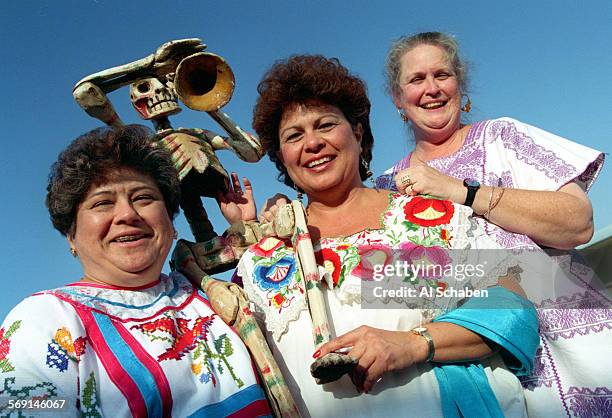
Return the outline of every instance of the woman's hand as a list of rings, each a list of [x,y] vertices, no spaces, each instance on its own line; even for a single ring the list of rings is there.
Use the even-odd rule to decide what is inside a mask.
[[[418,362],[426,360],[428,347],[424,338],[406,331],[389,331],[365,326],[361,326],[324,344],[315,355],[315,359],[343,348],[350,348],[348,355],[359,360],[358,364],[351,375],[352,380],[358,390],[369,393],[385,372],[407,368]]]
[[[240,221],[248,221],[256,219],[256,207],[253,195],[253,191],[250,181],[245,177],[243,177],[244,191],[243,191],[237,174],[233,171],[231,174],[233,192],[232,189],[224,195],[220,193],[217,194],[217,200],[222,213],[226,220],[231,224]]]
[[[592,206],[585,192],[575,182],[570,182],[556,191],[542,191],[495,187],[481,185],[471,206],[474,212],[479,215],[487,215],[487,220],[510,232],[527,235],[539,245],[561,249],[570,249],[590,241],[594,230]],[[467,195],[467,189],[461,180],[444,174],[420,161],[412,166],[399,172],[394,179],[399,192],[410,195],[427,194],[463,205]],[[503,195],[489,211],[492,201],[498,198],[503,191]]]
[[[426,165],[424,162],[420,162],[408,168],[400,171],[394,178],[397,190],[402,193],[413,196],[421,194],[434,196],[445,200],[449,200],[460,204],[464,203],[466,195],[466,189],[463,185],[462,181],[453,177],[446,175],[435,169]]]
[[[258,217],[259,221],[263,223],[272,222],[279,208],[289,203],[289,199],[286,195],[278,193],[265,201],[264,207]]]

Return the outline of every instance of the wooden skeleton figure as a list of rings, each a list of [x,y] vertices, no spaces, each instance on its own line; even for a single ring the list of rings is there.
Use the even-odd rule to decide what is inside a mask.
[[[134,108],[142,119],[152,120],[159,143],[170,151],[181,182],[181,206],[197,242],[201,243],[205,259],[205,271],[212,274],[233,268],[240,256],[249,244],[236,237],[217,236],[201,202],[201,197],[216,197],[217,193],[226,193],[230,187],[229,177],[214,152],[223,149],[234,151],[243,161],[258,162],[264,153],[258,140],[244,131],[226,114],[218,109],[207,112],[229,135],[223,136],[208,130],[193,128],[173,128],[168,117],[181,111],[174,85],[174,75],[178,66],[185,58],[200,54],[207,47],[198,39],[186,39],[168,42],[159,47],[155,53],[139,60],[92,74],[79,81],[73,91],[74,98],[87,113],[109,125],[118,126],[123,125],[106,94],[130,83],[130,99]]]
[[[205,47],[198,38],[166,42],[152,55],[125,65],[111,68],[91,75],[78,82],[73,91],[74,98],[88,114],[112,126],[123,125],[106,94],[130,83],[130,96],[133,106],[142,118],[153,122],[159,143],[170,151],[181,181],[182,193],[181,206],[197,239],[195,244],[180,239],[174,251],[172,266],[176,266],[205,291],[215,312],[229,325],[236,330],[250,351],[261,375],[273,410],[277,417],[300,417],[299,412],[261,331],[248,308],[248,301],[242,291],[234,284],[213,279],[208,275],[232,268],[249,245],[256,242],[261,229],[253,223],[243,222],[230,226],[223,237],[217,236],[206,216],[200,196],[213,197],[219,192],[224,193],[229,189],[229,177],[214,153],[217,149],[230,149],[244,161],[257,162],[264,154],[258,140],[242,130],[229,116],[218,110],[208,111],[209,115],[230,135],[223,137],[213,132],[201,129],[172,128],[168,117],[181,111],[173,83],[173,73],[184,58],[200,53]]]
[[[207,275],[200,266],[197,246],[180,239],[173,254],[173,266],[187,276],[192,283],[199,286],[209,295],[213,307],[227,323],[235,327],[253,354],[256,364],[263,378],[275,411],[283,416],[293,416],[298,413],[286,383],[270,351],[250,309],[248,299],[244,292],[237,284],[218,281]],[[258,241],[267,236],[272,236],[282,239],[290,239],[294,250],[296,263],[303,278],[304,288],[311,321],[314,346],[318,348],[330,340],[331,336],[325,301],[323,294],[321,275],[316,262],[313,247],[308,230],[304,207],[300,201],[295,200],[279,209],[271,223],[241,222],[233,225],[234,233],[241,235],[249,242]],[[334,352],[317,359],[311,366],[311,374],[318,384],[322,384],[334,381],[353,370],[359,361],[343,353]]]

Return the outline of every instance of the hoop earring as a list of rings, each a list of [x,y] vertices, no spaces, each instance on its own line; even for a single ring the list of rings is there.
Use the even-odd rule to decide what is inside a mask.
[[[76,258],[78,255],[78,254],[75,248],[71,247],[70,250],[71,255]]]
[[[466,94],[464,94],[460,97],[465,97],[467,98],[466,102],[462,108],[461,106],[461,110],[466,113],[469,113],[471,110],[472,104],[471,106],[471,101],[468,95]]]
[[[365,169],[366,173],[366,179],[367,179],[373,176],[373,174],[371,170],[370,169],[369,164],[362,155],[360,158],[360,162],[363,168]]]
[[[409,120],[408,116],[404,113],[398,108],[397,107],[397,112],[404,123],[408,123],[409,121]]]

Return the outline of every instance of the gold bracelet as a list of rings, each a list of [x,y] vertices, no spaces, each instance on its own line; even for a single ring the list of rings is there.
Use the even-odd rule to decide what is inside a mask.
[[[492,187],[489,198],[488,207],[488,208],[483,217],[488,220],[492,209],[492,205],[493,195],[496,188],[494,187],[496,186],[492,186]]]
[[[489,215],[492,210],[496,208],[496,207],[499,203],[500,202],[502,197],[505,192],[505,188],[500,188],[501,192],[499,194],[496,198],[494,202],[493,202],[489,211]]]

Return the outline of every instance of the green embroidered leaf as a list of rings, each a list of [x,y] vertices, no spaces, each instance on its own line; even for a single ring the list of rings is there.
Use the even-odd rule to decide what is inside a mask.
[[[15,370],[14,368],[7,359],[3,359],[1,360],[0,361],[0,371],[4,372],[5,373],[10,372]]]
[[[318,333],[315,338],[315,345],[317,345],[323,343],[324,339],[322,334]]]
[[[4,339],[6,339],[10,338],[13,333],[20,327],[22,321],[21,320],[17,320],[12,324],[11,325],[5,333],[4,335]]]
[[[414,223],[406,221],[403,221],[402,224],[408,231],[418,231],[420,228],[420,226]]]
[[[430,236],[427,236],[422,240],[421,245],[428,247],[432,246],[431,241],[432,241]]]
[[[193,353],[193,360],[197,360],[201,355],[201,346],[202,345],[198,344]]]
[[[174,342],[173,341],[173,339],[169,337],[161,336],[150,334],[149,333],[150,340],[153,341],[162,341],[170,343]]]
[[[417,237],[410,236],[406,238],[410,241],[420,246],[422,241]]]
[[[233,355],[233,348],[227,334],[223,334],[217,338],[214,342],[215,349],[220,356],[227,357]]]
[[[84,408],[82,408],[81,415],[82,417],[101,418],[103,417],[99,408],[99,403],[94,373],[92,372],[86,382],[83,390],[82,399],[82,404]]]
[[[223,347],[223,338],[227,336],[226,335],[225,333],[221,335],[216,339],[214,341],[214,346],[216,351],[220,354],[221,354]]]

